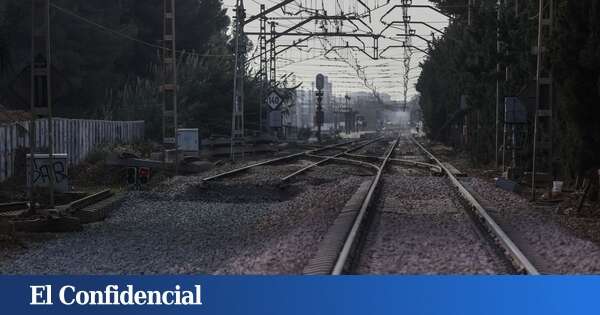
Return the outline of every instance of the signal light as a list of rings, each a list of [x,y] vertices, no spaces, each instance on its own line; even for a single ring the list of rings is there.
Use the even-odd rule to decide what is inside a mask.
[[[151,175],[151,171],[150,168],[144,167],[140,167],[138,171],[138,175],[139,183],[143,185],[148,183],[150,179]]]

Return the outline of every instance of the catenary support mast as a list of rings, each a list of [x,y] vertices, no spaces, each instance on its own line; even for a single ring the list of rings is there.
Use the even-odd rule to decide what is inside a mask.
[[[539,0],[539,7],[537,49],[533,49],[537,54],[536,95],[536,104],[534,134],[533,142],[532,175],[532,199],[536,199],[536,190],[535,192],[537,174],[542,173],[552,176],[553,171],[553,163],[552,159],[553,155],[553,100],[554,102],[552,68],[548,66],[547,59],[548,49],[546,45],[547,38],[552,32],[554,9],[554,0]]]
[[[244,32],[245,10],[243,0],[237,0],[236,7],[236,13],[234,34],[235,48],[234,83],[233,109],[232,114],[232,121],[231,142],[230,157],[233,161],[244,158],[245,142],[244,109],[244,93],[246,45]]]
[[[179,158],[177,128],[178,130],[177,68],[176,33],[175,0],[163,0],[163,44],[162,55],[164,83],[160,88],[163,99],[163,142],[166,148],[174,148],[174,159],[175,173],[177,174]],[[167,151],[165,151],[165,161],[167,158]]]
[[[31,75],[31,110],[32,118],[29,132],[30,138],[30,147],[31,159],[29,160],[30,174],[29,182],[30,186],[29,195],[31,203],[31,210],[33,211],[35,206],[34,195],[34,177],[36,145],[35,126],[37,117],[47,117],[48,121],[48,164],[51,168],[48,172],[49,186],[48,184],[50,208],[54,208],[54,185],[55,181],[53,168],[54,150],[53,140],[52,97],[51,71],[52,67],[51,57],[50,34],[50,13],[49,0],[32,0],[32,34]]]

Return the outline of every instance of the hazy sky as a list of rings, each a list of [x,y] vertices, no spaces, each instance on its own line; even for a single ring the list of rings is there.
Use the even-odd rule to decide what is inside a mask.
[[[323,56],[323,40],[315,38],[303,43],[303,50],[291,49],[278,56],[278,77],[287,73],[295,73],[297,83],[303,83],[303,87],[309,87],[318,73],[328,74],[333,83],[334,93],[339,94],[362,90],[367,90],[357,77],[355,70],[343,62],[329,59],[339,56],[332,52],[327,55],[328,59]],[[388,93],[395,99],[402,100],[405,69],[402,60],[373,60],[359,51],[341,48],[338,53],[343,57],[356,57],[361,67],[365,67],[366,76],[379,91]],[[324,5],[328,15],[340,15],[340,5],[344,13],[365,11],[357,0],[298,0],[286,6],[286,11],[297,12],[300,6],[322,9]],[[445,16],[426,8],[409,8],[409,14],[412,20],[425,22],[442,31],[449,21]],[[379,19],[395,5],[401,4],[401,0],[391,0],[390,3],[372,12],[371,21],[365,17],[364,22],[370,26],[374,33],[379,33],[386,27]],[[370,54],[373,50],[373,38],[363,38],[364,44],[352,37],[330,37],[325,45],[345,46],[347,41],[349,45],[364,45]],[[419,64],[425,55],[415,49],[411,64],[409,95],[417,94],[414,88],[420,71]],[[259,13],[260,4],[264,4],[268,8],[279,2],[274,0],[244,0],[248,17]],[[402,39],[396,35],[404,32],[399,29],[388,29],[383,35],[397,39],[379,39],[380,52],[390,45],[402,45],[397,41]],[[431,32],[436,32],[422,24],[410,24],[418,35],[431,39]],[[385,22],[402,21],[402,8],[396,8],[386,16]],[[390,48],[381,56],[388,58],[403,58],[403,48]],[[362,25],[357,29],[346,21],[342,26],[343,31],[365,33],[369,31],[368,26]],[[277,20],[277,31],[280,32],[299,22],[299,20]],[[280,37],[276,44],[288,44],[303,37]],[[316,31],[317,27],[316,22],[310,22],[297,32]],[[427,42],[413,37],[412,44],[423,49],[427,48]],[[246,26],[246,31],[259,32],[259,22],[256,21]],[[362,0],[372,7],[385,4],[386,0]],[[228,8],[233,8],[237,0],[224,0],[224,5]],[[426,0],[414,0],[413,5],[432,5]],[[285,16],[281,9],[269,15],[271,17],[281,17]],[[336,26],[330,24],[328,31],[335,31]],[[257,45],[257,37],[251,37],[252,41]]]

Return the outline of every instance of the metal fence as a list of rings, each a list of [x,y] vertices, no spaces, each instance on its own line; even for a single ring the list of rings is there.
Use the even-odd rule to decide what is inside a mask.
[[[75,165],[82,161],[95,147],[101,144],[134,143],[144,138],[144,121],[109,121],[54,118],[53,122],[54,144],[54,153],[67,153],[69,157],[69,165]],[[15,173],[15,159],[18,148],[29,148],[29,128],[30,122],[19,122],[0,126],[0,182],[12,177]],[[36,146],[38,150],[48,148],[48,119],[36,120]]]

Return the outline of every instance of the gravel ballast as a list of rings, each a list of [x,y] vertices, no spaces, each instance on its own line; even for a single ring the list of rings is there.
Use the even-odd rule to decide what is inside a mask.
[[[592,241],[579,237],[571,230],[566,228],[560,224],[561,216],[554,213],[551,208],[535,208],[524,198],[516,194],[499,189],[491,182],[477,178],[472,178],[464,181],[465,185],[475,191],[487,206],[492,210],[488,211],[500,225],[542,273],[551,274],[595,274],[600,273],[600,247]]]
[[[419,176],[386,176],[383,182],[382,194],[375,208],[376,213],[360,256],[356,270],[357,274],[504,274],[509,272],[505,262],[479,233],[462,207],[444,178]]]
[[[506,191],[496,187],[490,174],[498,175],[495,171],[485,170],[473,166],[465,156],[457,156],[445,149],[441,153],[437,152],[439,158],[443,160],[449,160],[461,170],[465,170],[475,176],[461,179],[464,186],[473,192],[492,217],[542,274],[600,274],[600,244],[592,231],[598,227],[598,219],[589,219],[557,214],[556,205],[530,203],[528,199],[522,195]]]
[[[0,247],[0,274],[99,274],[300,274],[317,250],[322,239],[341,210],[362,182],[373,178],[373,170],[346,164],[331,164],[320,166],[283,184],[280,179],[319,160],[319,158],[304,158],[260,167],[229,177],[205,183],[203,178],[252,163],[227,164],[198,176],[180,176],[165,181],[150,191],[129,192],[125,201],[106,221],[87,225],[81,233],[21,235],[28,248]],[[410,168],[391,163],[382,180],[381,190],[373,208],[375,212],[354,272],[360,274],[507,274],[513,272],[504,258],[474,224],[447,178],[430,176],[429,170]],[[463,178],[462,182],[479,197],[490,214],[543,274],[581,274],[600,273],[600,245],[579,236],[561,224],[561,217],[549,209],[536,207],[518,195],[496,188],[492,182],[477,178]],[[403,138],[395,154],[396,158],[426,162],[415,145]],[[387,139],[360,149],[356,154],[382,156],[390,145]],[[329,150],[328,154],[340,153],[344,150]]]
[[[5,274],[291,274],[300,273],[316,249],[320,240],[339,211],[364,179],[363,174],[357,174],[356,169],[351,167],[326,166],[307,174],[283,188],[279,188],[279,178],[307,165],[310,161],[300,160],[290,164],[261,167],[235,177],[204,184],[200,183],[203,176],[177,177],[165,182],[151,192],[129,192],[126,200],[106,221],[86,226],[82,232],[54,236],[47,241],[28,244],[29,248],[0,261],[0,273]]]

